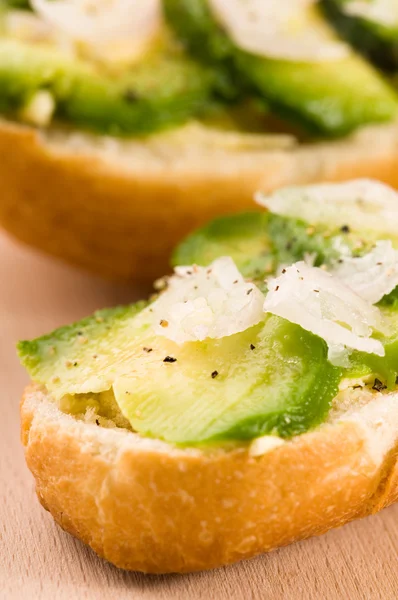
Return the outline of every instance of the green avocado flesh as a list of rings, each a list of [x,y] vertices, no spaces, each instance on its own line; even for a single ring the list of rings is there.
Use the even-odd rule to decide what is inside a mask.
[[[348,9],[350,4],[356,0],[321,0],[321,5],[325,15],[335,26],[337,30],[342,36],[361,52],[368,57],[383,69],[395,71],[398,67],[398,15],[397,6],[395,0],[391,0],[391,13],[396,15],[397,19],[395,24],[389,25],[378,22],[362,16],[351,14]],[[372,0],[372,4],[378,4],[381,0]]]
[[[398,374],[398,293],[396,289],[378,304],[388,327],[388,335],[378,335],[387,353],[384,358],[353,351],[349,369],[343,370],[327,361],[327,345],[322,339],[279,317],[267,314],[262,322],[242,332],[219,339],[211,339],[179,345],[154,332],[151,304],[142,303],[98,312],[89,318],[36,340],[21,342],[18,347],[20,356],[33,381],[44,385],[62,411],[77,415],[89,410],[121,427],[128,427],[143,435],[185,445],[241,441],[267,434],[289,437],[303,433],[325,420],[342,377],[372,376],[378,386],[394,388]],[[173,261],[180,263],[206,265],[220,256],[232,256],[246,277],[261,283],[265,274],[276,270],[283,255],[291,261],[303,258],[306,251],[317,252],[317,262],[328,260],[333,246],[321,227],[311,234],[308,224],[269,213],[248,213],[219,219],[190,236],[175,252]],[[287,251],[285,245],[287,237],[281,222],[286,224],[286,231],[300,240]],[[365,244],[375,242],[375,234]],[[348,238],[355,233],[343,232]],[[288,255],[281,254],[281,247]]]
[[[370,251],[375,242],[380,239],[388,239],[392,241],[394,246],[398,248],[398,240],[393,238],[389,234],[384,237],[371,232],[346,226],[338,227],[328,227],[322,224],[310,224],[302,220],[272,214],[269,219],[269,233],[274,249],[275,261],[280,264],[290,264],[304,258],[308,254],[314,255],[314,265],[319,266],[323,264],[328,264],[340,258],[339,248],[341,243],[349,249],[353,256],[360,256]]]
[[[262,323],[243,332],[228,337],[178,345],[168,339],[154,335],[150,323],[150,307],[139,312],[142,307],[133,306],[98,313],[91,318],[34,341],[19,343],[19,355],[34,381],[44,384],[54,398],[65,403],[66,396],[70,412],[76,412],[70,395],[74,395],[80,409],[82,405],[89,407],[99,401],[98,395],[111,389],[123,415],[139,433],[177,443],[190,444],[220,440],[245,440],[271,432],[285,437],[302,433],[322,421],[327,413],[341,377],[341,370],[327,362],[327,347],[323,340],[280,318],[268,315]]]
[[[173,265],[184,264],[206,265],[220,256],[229,255],[233,257],[238,267],[246,278],[251,278],[260,286],[263,279],[276,271],[280,265],[293,263],[304,259],[308,254],[312,254],[315,266],[327,265],[340,258],[337,241],[347,246],[354,256],[360,256],[371,250],[375,242],[382,239],[389,239],[398,250],[398,238],[393,236],[388,231],[385,235],[372,231],[367,231],[348,226],[332,229],[321,223],[305,221],[269,213],[254,213],[238,214],[217,219],[190,235],[175,249],[172,259]],[[345,373],[345,377],[358,377],[374,373],[378,377],[390,388],[395,386],[398,373],[398,287],[381,300],[378,305],[388,326],[389,336],[378,336],[383,343],[386,353],[385,357],[357,352],[351,354],[351,366]]]
[[[217,340],[189,343],[179,347],[170,343],[161,343],[161,347],[177,360],[173,363],[161,363],[164,352],[158,360],[158,352],[135,373],[116,382],[113,389],[119,406],[134,428],[141,433],[179,443],[194,443],[221,440],[244,440],[271,433],[285,437],[299,434],[322,421],[330,407],[330,403],[337,390],[341,372],[327,361],[327,347],[321,339],[278,317],[268,316],[264,322],[241,333]]]
[[[346,371],[345,376],[349,378],[363,377],[372,375],[378,379],[380,390],[385,389],[391,390],[396,388],[398,376],[398,305],[396,301],[398,297],[398,287],[389,296],[385,296],[378,304],[384,320],[388,328],[388,336],[379,334],[375,336],[379,338],[383,345],[385,350],[385,356],[381,357],[371,354],[366,354],[361,352],[355,351],[350,356],[350,366]]]
[[[213,17],[207,0],[162,0],[167,23],[151,51],[143,55],[137,63],[116,68],[80,54],[71,59],[63,50],[48,43],[24,41],[0,26],[0,112],[9,118],[36,123],[34,119],[27,118],[25,112],[36,92],[50,91],[55,103],[54,117],[58,122],[104,134],[119,136],[148,135],[168,127],[175,127],[191,119],[205,120],[213,114],[232,116],[235,108],[244,105],[248,114],[244,122],[251,123],[261,113],[261,118],[256,127],[257,132],[288,131],[303,141],[311,137],[344,135],[364,125],[392,121],[397,113],[398,103],[396,93],[363,58],[352,53],[340,60],[317,62],[295,62],[262,57],[243,51],[235,45]],[[0,17],[29,7],[29,3],[23,0],[0,1]]]
[[[172,256],[172,265],[189,265],[194,264],[205,266],[222,256],[230,256],[234,261],[244,277],[254,279],[259,285],[269,273],[274,272],[275,264],[273,247],[269,234],[269,213],[249,212],[219,218],[190,235],[177,247]]]
[[[397,102],[395,94],[377,73],[361,58],[352,53],[341,60],[309,63],[270,59],[244,52],[235,46],[213,17],[207,0],[164,0],[165,10],[169,23],[195,57],[209,64],[216,64],[230,75],[231,81],[239,81],[241,85],[261,96],[276,114],[293,121],[315,134],[335,136],[345,134],[361,125],[392,120],[397,111]]]
[[[56,108],[55,116],[68,122],[100,132],[116,135],[146,134],[168,126],[178,124],[204,109],[209,101],[212,77],[209,72],[180,53],[156,53],[120,76],[100,73],[88,62],[67,57],[53,49],[31,45],[15,40],[0,38],[0,111],[12,115],[23,109],[36,92],[43,90],[50,91],[55,100]]]

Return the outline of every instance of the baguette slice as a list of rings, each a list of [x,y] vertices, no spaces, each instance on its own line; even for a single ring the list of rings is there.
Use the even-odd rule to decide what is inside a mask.
[[[51,128],[45,132],[6,121],[0,121],[0,225],[20,240],[53,255],[106,276],[148,282],[167,271],[169,252],[183,236],[216,216],[253,207],[253,193],[259,189],[268,192],[280,186],[325,181],[337,181],[366,176],[398,186],[398,124],[369,127],[341,140],[308,144],[294,144],[292,138],[220,132],[194,125],[144,140],[123,141]]]
[[[34,476],[39,500],[62,528],[91,546],[95,552],[121,568],[154,573],[186,572],[212,568],[252,556],[309,536],[321,534],[356,518],[367,516],[398,500],[398,393],[343,391],[327,423],[313,431],[284,442],[270,443],[268,447],[247,446],[206,451],[195,449],[178,449],[163,442],[144,438],[125,429],[103,426],[93,415],[76,417],[61,412],[41,388],[32,384],[26,391],[21,404],[22,436],[28,465]]]

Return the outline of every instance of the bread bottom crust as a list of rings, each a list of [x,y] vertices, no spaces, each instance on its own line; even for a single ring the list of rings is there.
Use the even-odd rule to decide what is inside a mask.
[[[81,136],[83,143],[75,144],[77,134],[56,135],[54,131],[46,132],[0,120],[0,224],[10,233],[22,241],[59,258],[108,277],[150,282],[167,271],[170,252],[183,236],[216,216],[246,210],[256,210],[252,197],[256,190],[270,191],[283,185],[308,183],[318,181],[339,181],[360,177],[372,177],[398,187],[398,125],[368,128],[345,140],[301,145],[285,150],[253,148],[235,147],[212,142],[211,135],[191,140],[188,133],[175,139],[156,135],[150,141],[132,141],[127,144],[94,136]]]
[[[379,424],[371,423],[365,427],[361,419],[343,420],[298,437],[257,457],[250,456],[247,449],[202,451],[195,449],[177,449],[160,441],[147,439],[122,429],[106,429],[62,413],[38,386],[31,385],[25,392],[21,405],[22,435],[27,463],[35,479],[38,498],[62,528],[87,544],[99,555],[121,568],[153,573],[190,572],[226,565],[329,530],[382,509],[398,499],[398,408],[383,409],[383,396],[378,400],[383,422],[390,432],[390,442],[381,449],[377,442]]]

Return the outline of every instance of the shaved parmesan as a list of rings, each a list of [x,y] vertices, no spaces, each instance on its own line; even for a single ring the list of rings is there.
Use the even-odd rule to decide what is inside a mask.
[[[321,224],[339,227],[347,224],[357,229],[361,229],[397,235],[398,227],[398,193],[388,186],[376,181],[364,179],[359,179],[339,184],[323,184],[284,188],[268,196],[258,193],[255,198],[258,204],[277,214],[300,219],[312,224]]]
[[[135,0],[31,0],[32,7],[43,20],[73,40],[100,45],[105,42],[127,40],[135,44],[152,36],[159,26],[161,19],[161,5],[160,0],[146,0],[142,3]]]
[[[303,262],[299,262],[287,268],[281,276],[269,282],[269,291],[264,303],[264,310],[284,318],[323,338],[329,346],[329,361],[338,366],[347,366],[349,351],[354,349],[383,357],[385,352],[381,342],[370,337],[374,330],[383,330],[383,324],[379,310],[356,294],[338,278],[318,268],[310,266]]]
[[[175,274],[169,278],[167,290],[151,305],[154,329],[157,335],[163,336],[179,344],[211,338],[222,338],[245,330],[258,323],[264,318],[263,309],[264,297],[260,290],[253,284],[245,281],[231,258],[223,257],[215,261],[208,267],[176,267]]]
[[[340,259],[333,269],[332,273],[364,299],[372,304],[376,303],[393,290],[398,284],[398,252],[392,246],[391,241],[377,241],[372,251],[361,257],[351,257],[347,256]]]
[[[352,0],[344,3],[342,6],[344,12],[349,15],[363,18],[367,20],[375,22],[388,27],[398,27],[398,6],[396,0],[374,0],[370,2],[367,0]]]
[[[311,61],[338,60],[345,57],[349,52],[348,46],[336,38],[326,23],[318,17],[314,9],[316,0],[289,0],[289,2],[274,0],[209,0],[209,4],[216,19],[220,23],[237,46],[246,51],[254,54],[272,58],[279,58],[295,61]]]

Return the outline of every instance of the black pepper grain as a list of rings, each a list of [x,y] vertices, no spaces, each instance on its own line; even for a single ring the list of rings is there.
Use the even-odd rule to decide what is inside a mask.
[[[217,377],[218,375],[218,371],[216,370],[212,372],[211,376],[213,379]]]
[[[173,363],[177,361],[177,359],[173,357],[169,356],[166,356],[163,361],[165,363]]]
[[[343,225],[340,229],[341,232],[344,233],[350,233],[350,227],[347,225]]]
[[[253,350],[255,349],[255,347],[251,342],[250,347],[250,349]]]
[[[139,100],[139,96],[136,91],[135,91],[131,89],[127,89],[124,93],[123,97],[126,102],[130,103],[134,103],[138,101]]]
[[[375,378],[374,384],[372,387],[372,389],[380,392],[381,391],[387,388],[387,386],[381,382],[378,378]]]

